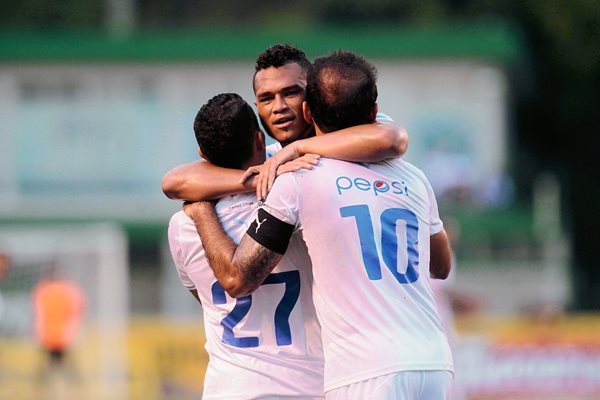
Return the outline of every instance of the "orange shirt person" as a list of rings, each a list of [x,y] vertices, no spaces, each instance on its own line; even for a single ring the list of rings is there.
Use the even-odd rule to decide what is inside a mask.
[[[7,253],[0,251],[0,283],[6,276],[10,268],[10,259]]]
[[[52,360],[59,361],[63,358],[64,353],[76,338],[83,313],[85,300],[82,291],[74,282],[64,279],[52,279],[41,281],[35,288],[33,294],[33,300],[35,315],[35,333],[40,343],[49,353]]]

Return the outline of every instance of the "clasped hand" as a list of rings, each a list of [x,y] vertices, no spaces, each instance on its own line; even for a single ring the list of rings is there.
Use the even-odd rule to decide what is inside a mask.
[[[257,199],[263,201],[267,196],[272,187],[273,183],[277,177],[284,173],[296,171],[302,169],[311,169],[319,163],[320,156],[315,154],[308,154],[300,155],[292,143],[284,148],[272,157],[266,160],[262,165],[258,165],[248,168],[241,178],[239,182],[243,183],[252,176],[256,175],[256,191]]]

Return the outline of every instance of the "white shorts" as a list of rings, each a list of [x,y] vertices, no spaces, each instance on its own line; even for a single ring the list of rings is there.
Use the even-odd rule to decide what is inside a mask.
[[[438,371],[404,371],[378,377],[362,381],[328,391],[326,394],[326,400],[446,400],[450,400],[452,391],[453,373],[450,371]]]

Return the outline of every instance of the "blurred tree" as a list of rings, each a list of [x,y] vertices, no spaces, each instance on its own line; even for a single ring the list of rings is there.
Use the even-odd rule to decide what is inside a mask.
[[[140,14],[139,19],[143,27],[178,27],[197,28],[205,25],[228,28],[235,26],[244,26],[249,27],[266,24],[271,25],[278,25],[278,20],[283,17],[287,19],[291,11],[298,16],[311,14],[310,5],[311,1],[299,3],[295,7],[293,2],[285,0],[272,0],[268,1],[248,0],[243,1],[233,0],[205,0],[201,1],[187,0],[178,0],[167,2],[159,0],[138,0],[138,6]],[[266,21],[264,15],[268,16]]]
[[[475,14],[481,15],[492,10],[517,22],[530,40],[535,81],[535,92],[527,97],[517,98],[518,128],[517,142],[523,152],[520,160],[534,161],[539,167],[529,172],[536,174],[545,169],[552,169],[561,176],[566,199],[565,210],[573,240],[573,263],[572,267],[574,302],[573,307],[582,310],[600,310],[600,271],[597,267],[597,261],[600,257],[600,247],[594,242],[600,235],[600,211],[596,208],[600,201],[600,166],[596,157],[600,150],[600,4],[595,0],[557,0],[547,2],[527,1],[523,2],[505,1],[471,2],[481,8]],[[532,175],[522,175],[525,185],[531,182]]]
[[[37,0],[5,0],[0,3],[0,23],[3,28],[54,29],[74,28],[97,29],[102,28],[103,20],[103,3],[91,0],[67,0],[59,1]]]
[[[357,0],[327,0],[319,3],[317,10],[318,21],[327,24],[345,25],[352,24],[376,24],[385,23],[389,24],[422,23],[432,24],[447,21],[452,2],[437,0],[407,0],[400,2],[392,0],[373,0],[369,1]]]

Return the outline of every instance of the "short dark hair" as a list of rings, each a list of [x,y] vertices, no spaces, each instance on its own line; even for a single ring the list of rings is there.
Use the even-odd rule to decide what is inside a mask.
[[[311,64],[304,52],[298,48],[289,44],[277,44],[262,52],[257,58],[255,66],[255,72],[253,78],[253,88],[254,86],[254,80],[257,73],[261,70],[266,69],[271,67],[278,68],[291,63],[297,63],[306,75],[311,68]]]
[[[224,93],[213,96],[198,112],[194,121],[194,132],[199,146],[206,159],[217,166],[228,168],[241,168],[244,163],[250,159],[253,153],[253,149],[255,134],[259,129],[257,119],[251,107],[238,95],[234,93]]]
[[[376,71],[375,67],[358,55],[343,51],[337,51],[328,56],[317,58],[314,62],[307,79],[306,100],[311,111],[315,124],[325,133],[372,122],[372,110],[377,100]]]

